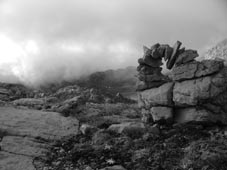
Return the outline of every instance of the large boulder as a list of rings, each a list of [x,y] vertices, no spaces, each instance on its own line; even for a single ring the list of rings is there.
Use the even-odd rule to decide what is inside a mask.
[[[172,91],[174,83],[170,82],[170,83],[163,84],[163,85],[159,87],[146,90],[143,91],[138,93],[139,106],[141,107],[150,108],[153,106],[171,106],[173,105],[172,100]]]
[[[189,105],[194,106],[199,105],[213,99],[227,90],[227,68],[224,68],[222,71],[214,75],[191,80],[189,80],[181,82],[176,82],[174,87],[173,90],[173,100],[175,104],[175,106],[185,106]],[[224,105],[227,103],[221,103],[220,104]]]
[[[224,66],[224,65],[223,61],[219,60],[204,60],[200,62],[199,61],[195,61],[184,64],[177,66],[176,66],[172,69],[171,76],[174,81],[180,81],[197,78],[209,75],[216,73],[221,70]]]

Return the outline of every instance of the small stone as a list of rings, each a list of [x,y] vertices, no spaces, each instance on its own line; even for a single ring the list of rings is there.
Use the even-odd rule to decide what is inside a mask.
[[[82,124],[80,128],[80,130],[82,133],[82,134],[86,135],[90,135],[94,133],[98,130],[96,127],[86,124]]]
[[[170,69],[172,68],[175,63],[177,56],[178,51],[182,43],[179,41],[177,41],[174,46],[173,48],[173,52],[170,58],[167,62],[167,68]]]
[[[132,158],[132,159],[134,162],[145,158],[149,155],[149,149],[145,149],[147,148],[143,149],[142,149],[134,151]]]
[[[227,130],[225,130],[224,135],[227,136]]]
[[[148,128],[149,133],[151,133],[155,135],[159,135],[160,133],[160,132],[159,128],[155,125],[153,126]]]
[[[101,170],[127,170],[125,168],[120,165],[113,165],[115,166],[111,166],[100,169]]]
[[[89,166],[88,166],[83,170],[94,170]]]
[[[109,140],[107,139],[111,139],[111,138],[110,134],[102,130],[97,131],[94,135],[93,134],[92,141],[95,145],[96,144],[100,145],[103,144]]]
[[[113,124],[107,129],[110,131],[111,131],[121,134],[125,134],[129,136],[132,136],[132,134],[135,138],[140,137],[145,133],[145,127],[143,123],[135,122],[127,122],[125,123],[117,124]]]

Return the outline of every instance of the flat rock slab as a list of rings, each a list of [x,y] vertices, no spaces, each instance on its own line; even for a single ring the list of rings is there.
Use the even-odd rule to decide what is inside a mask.
[[[173,89],[173,99],[175,106],[196,106],[213,99],[220,94],[226,91],[227,89],[227,67],[220,72],[214,75],[200,78],[192,80],[188,80],[181,82],[176,82]],[[226,105],[226,103],[219,103],[222,105]]]
[[[58,113],[52,112],[45,112],[34,110],[17,109],[10,107],[0,107],[0,136],[2,139],[0,142],[1,149],[0,152],[0,170],[35,170],[33,163],[34,157],[44,157],[47,150],[50,146],[50,141],[59,139],[66,136],[78,133],[78,120],[70,117],[68,118],[62,116]]]
[[[180,81],[192,79],[202,77],[216,73],[221,70],[224,66],[224,65],[223,61],[215,60],[204,60],[201,62],[195,61],[177,66],[172,69],[171,75],[172,79],[176,81]]]
[[[13,136],[6,136],[2,139],[1,144],[1,150],[16,154],[23,155],[31,157],[41,156],[45,156],[46,151],[49,146],[47,142],[41,141],[37,139],[27,137]]]
[[[173,104],[172,101],[172,92],[174,83],[170,82],[172,83],[166,83],[159,87],[146,90],[139,92],[138,93],[138,99],[139,107],[142,108],[146,108],[148,109],[152,107],[153,106],[170,106]]]
[[[0,107],[0,130],[3,131],[3,130],[10,135],[16,136],[20,136],[39,137],[46,139],[59,139],[62,137],[72,134],[76,134],[78,129],[78,122],[77,120],[70,117],[66,117],[68,118],[62,116],[58,113],[54,112],[45,112],[41,111],[33,110],[18,109],[9,107]]]
[[[36,170],[32,162],[33,162],[33,158],[21,155],[18,155],[5,152],[0,152],[0,170]]]

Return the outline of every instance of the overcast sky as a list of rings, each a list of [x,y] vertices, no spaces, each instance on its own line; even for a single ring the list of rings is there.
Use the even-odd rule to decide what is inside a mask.
[[[150,46],[157,42],[173,45],[176,40],[180,40],[186,48],[190,48],[197,49],[201,53],[212,44],[227,37],[227,0],[0,0],[0,81],[6,81],[10,82],[21,81],[30,84],[39,84],[45,82],[50,82],[56,80],[67,80],[97,70],[103,70],[111,68],[119,68],[131,65],[137,65],[137,60],[142,54],[142,45]]]

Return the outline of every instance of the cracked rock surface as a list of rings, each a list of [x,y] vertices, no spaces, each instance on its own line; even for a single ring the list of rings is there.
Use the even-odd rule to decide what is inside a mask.
[[[73,118],[68,118],[60,116],[58,113],[52,112],[44,112],[35,110],[31,110],[17,109],[10,107],[0,107],[0,147],[1,145],[0,154],[0,170],[36,170],[38,166],[39,162],[35,161],[40,158],[44,157],[46,153],[50,146],[50,142],[72,134],[77,134],[78,128],[78,121]]]

